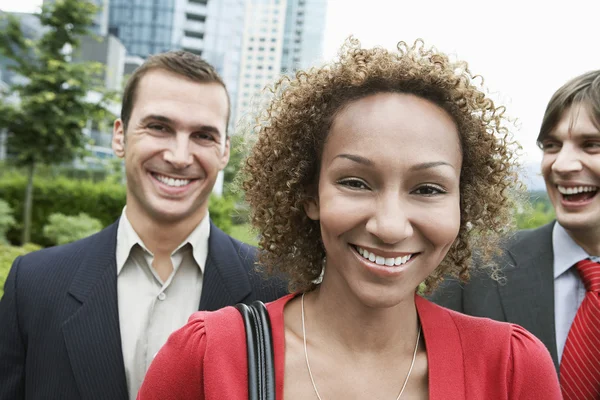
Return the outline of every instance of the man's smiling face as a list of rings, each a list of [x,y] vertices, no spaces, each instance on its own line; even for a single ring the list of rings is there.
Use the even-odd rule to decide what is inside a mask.
[[[115,122],[113,142],[113,148],[118,156],[124,158],[127,181],[127,204],[128,210],[159,223],[174,223],[189,217],[199,220],[203,218],[208,208],[208,200],[218,174],[227,164],[229,157],[229,140],[225,137],[229,106],[225,88],[217,83],[200,83],[161,69],[155,69],[146,73],[139,83],[129,124],[125,127],[120,119]]]

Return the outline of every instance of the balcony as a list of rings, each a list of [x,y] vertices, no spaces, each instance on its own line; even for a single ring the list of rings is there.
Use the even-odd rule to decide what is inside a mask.
[[[205,5],[197,4],[189,2],[188,2],[185,8],[185,12],[189,14],[202,15],[207,15],[207,6]]]
[[[194,38],[186,36],[184,36],[181,41],[181,47],[188,49],[198,50],[202,50],[204,48],[204,44],[203,39]]]
[[[204,22],[200,22],[194,21],[188,19],[185,23],[184,26],[184,31],[189,31],[203,33],[205,32],[205,24]]]

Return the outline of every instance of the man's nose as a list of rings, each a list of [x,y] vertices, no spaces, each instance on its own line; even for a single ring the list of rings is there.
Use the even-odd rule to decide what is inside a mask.
[[[173,139],[170,144],[169,148],[165,151],[164,156],[164,160],[178,169],[183,169],[189,166],[193,163],[193,157],[189,150],[189,138],[185,135],[181,135],[177,134]]]
[[[580,159],[579,152],[575,149],[573,145],[569,144],[565,144],[559,151],[553,164],[552,165],[552,171],[559,174],[566,174],[576,172],[582,170],[582,163]]]

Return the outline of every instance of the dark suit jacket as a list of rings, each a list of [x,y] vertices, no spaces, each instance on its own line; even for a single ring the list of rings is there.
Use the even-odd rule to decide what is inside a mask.
[[[16,259],[5,284],[5,293],[0,303],[0,400],[33,399],[107,399],[116,400],[128,398],[120,335],[117,295],[116,252],[117,222],[99,233],[71,244],[42,250]],[[211,224],[209,247],[199,310],[214,310],[240,302],[249,303],[257,299],[271,301],[287,293],[283,280],[265,280],[253,270],[256,249],[232,238]]]
[[[497,265],[502,268],[503,273],[501,282],[492,281],[487,272],[473,273],[469,284],[461,284],[455,280],[447,280],[429,298],[440,305],[469,315],[487,317],[500,321],[515,323],[520,325],[539,338],[549,350],[558,372],[558,362],[555,331],[554,306],[554,289],[552,233],[554,222],[537,229],[519,231],[507,241],[502,254],[497,261]]]

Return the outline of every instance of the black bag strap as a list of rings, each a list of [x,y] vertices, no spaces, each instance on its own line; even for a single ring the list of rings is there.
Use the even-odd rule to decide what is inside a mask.
[[[248,400],[275,400],[275,372],[270,320],[268,312],[264,304],[260,301],[254,301],[251,306],[239,303],[235,306],[241,314],[243,319],[246,333],[247,352],[248,362]]]

